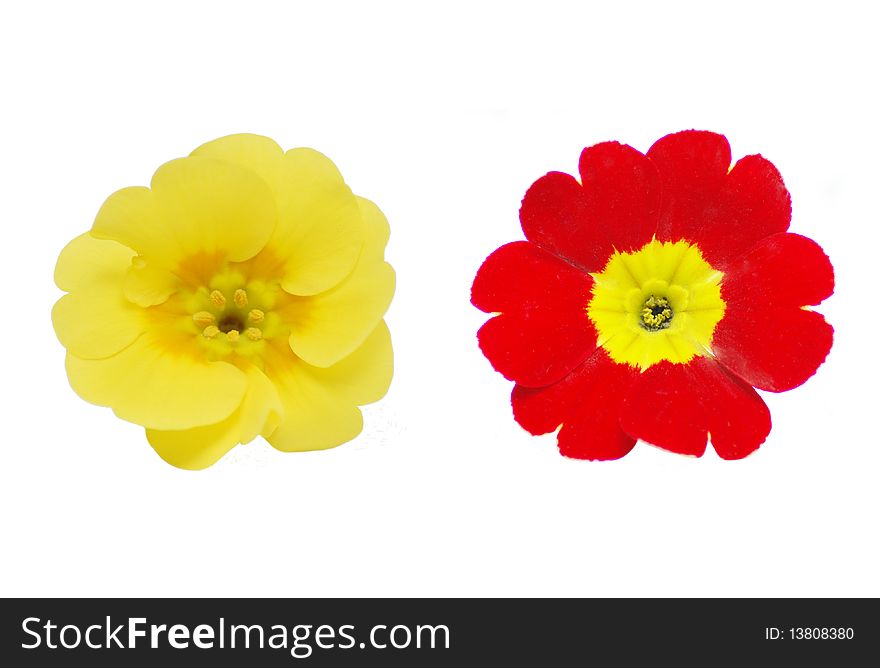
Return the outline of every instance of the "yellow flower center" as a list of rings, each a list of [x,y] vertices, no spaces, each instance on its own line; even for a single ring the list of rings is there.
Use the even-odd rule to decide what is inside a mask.
[[[697,246],[684,241],[672,243],[653,240],[637,251],[625,253],[615,252],[601,272],[592,275],[595,282],[587,311],[598,333],[598,342],[616,362],[631,365],[644,370],[663,360],[685,364],[695,356],[709,354],[714,329],[723,316],[725,307],[720,288],[723,275],[706,262]]]
[[[197,288],[185,297],[186,310],[191,314],[190,332],[197,337],[209,358],[217,359],[232,354],[252,356],[260,352],[266,340],[285,333],[277,310],[280,286],[260,281],[246,280],[244,275],[234,269],[226,268],[214,276],[207,285]]]

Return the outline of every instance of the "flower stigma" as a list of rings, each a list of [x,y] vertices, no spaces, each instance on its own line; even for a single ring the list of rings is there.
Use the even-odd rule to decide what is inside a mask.
[[[239,317],[235,314],[227,314],[218,324],[218,328],[221,332],[228,333],[232,331],[242,331],[242,323]]]

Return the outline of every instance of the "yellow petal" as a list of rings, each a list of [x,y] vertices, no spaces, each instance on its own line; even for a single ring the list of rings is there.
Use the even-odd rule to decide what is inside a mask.
[[[285,309],[285,316],[292,325],[290,339],[291,349],[310,364],[322,367],[330,366],[349,354],[358,347],[381,319],[390,304],[394,292],[395,280],[393,269],[382,259],[389,236],[388,221],[377,206],[367,199],[358,197],[357,201],[365,226],[364,246],[355,269],[340,285],[326,292],[307,298],[295,301]]]
[[[228,418],[216,424],[179,431],[166,431],[146,429],[147,440],[161,458],[170,464],[179,468],[191,470],[199,470],[211,466],[231,449],[239,443],[238,436],[238,410]]]
[[[370,335],[361,347],[345,359],[329,368],[318,368],[310,365],[281,348],[275,348],[267,361],[266,372],[278,389],[284,408],[284,417],[280,425],[267,439],[276,448],[287,451],[324,449],[337,446],[354,438],[362,429],[362,414],[356,406],[378,400],[387,392],[393,371],[391,342],[387,327],[382,321]]]
[[[282,162],[279,180],[280,222],[268,247],[278,257],[284,259],[282,286],[287,292],[297,295],[312,295],[326,290],[336,285],[351,272],[360,254],[364,238],[364,224],[358,202],[331,161],[316,151],[304,148],[287,151]]]
[[[279,195],[282,199],[282,207],[308,206],[309,198],[317,194],[328,192],[343,192],[347,190],[342,175],[336,166],[327,156],[313,149],[302,147],[288,150],[283,158],[279,174]]]
[[[268,184],[252,172],[229,162],[195,157],[173,160],[159,168],[153,178],[151,185],[165,224],[171,226],[184,257],[205,254],[219,253],[231,261],[241,261],[251,258],[262,249],[272,234],[277,222],[277,209]]]
[[[93,235],[100,238],[113,239],[135,250],[150,263],[159,263],[174,269],[189,258],[215,255],[231,261],[242,261],[252,257],[261,250],[271,236],[277,222],[277,207],[268,184],[253,172],[230,162],[198,157],[190,157],[171,161],[160,167],[152,179],[151,188],[127,188],[111,195],[100,210],[92,229]]]
[[[71,353],[84,359],[96,359],[108,357],[115,354],[133,342],[146,329],[142,310],[123,298],[120,282],[103,287],[94,287],[63,296],[55,305],[52,311],[53,324],[60,342]]]
[[[248,387],[241,406],[226,419],[216,424],[186,430],[174,431],[146,430],[148,441],[165,461],[177,467],[193,470],[206,468],[212,465],[238,443],[248,443],[261,432],[272,433],[279,421],[282,407],[275,387],[260,370],[252,366],[247,369]]]
[[[57,286],[67,292],[89,287],[94,284],[119,283],[130,265],[134,252],[130,249],[114,241],[100,240],[86,233],[75,238],[62,250],[56,265],[54,278]]]
[[[111,407],[120,418],[148,427],[163,430],[178,430],[217,423],[225,419],[240,406],[248,385],[246,375],[234,366],[225,362],[208,362],[169,350],[147,333],[116,355],[101,360],[87,360],[67,354],[67,371],[72,388],[85,400],[98,405]]]
[[[284,398],[285,416],[278,428],[267,437],[268,442],[277,449],[285,452],[304,451],[328,449],[344,444],[357,436],[363,428],[363,418],[360,409],[353,405],[341,403],[306,375],[295,382],[291,381],[281,390],[287,394]]]
[[[92,226],[91,233],[94,237],[101,239],[114,240],[134,250],[139,254],[154,257],[162,257],[168,249],[176,247],[173,230],[161,216],[153,192],[145,187],[128,187],[115,192],[109,196],[100,209]]]
[[[178,277],[162,264],[154,263],[149,264],[141,258],[136,258],[135,263],[129,270],[124,278],[123,291],[126,299],[142,307],[147,307],[164,303],[171,295],[179,289],[181,281]]]
[[[279,172],[284,154],[283,150],[274,140],[261,135],[242,133],[227,136],[205,143],[193,151],[191,155],[233,162],[255,173],[267,183],[275,192],[277,188]]]
[[[331,388],[354,404],[363,405],[378,401],[387,393],[393,374],[393,354],[390,333],[384,321],[380,321],[379,325],[355,351],[344,359],[329,367],[324,368],[314,367],[309,368],[309,373],[326,387]]]
[[[371,201],[361,197],[357,197],[358,204],[365,224],[365,231],[364,246],[359,261],[360,263],[380,262],[384,261],[384,251],[390,236],[390,229],[387,219],[380,209]]]
[[[89,359],[108,357],[123,349],[138,337],[144,329],[143,311],[124,299],[122,288],[123,279],[131,263],[132,251],[116,242],[98,240],[86,234],[73,240],[61,253],[56,269],[56,281],[61,287],[73,291],[57,301],[52,311],[53,326],[60,341],[72,354]]]
[[[335,165],[325,156],[314,150],[305,148],[292,149],[285,154],[273,140],[259,135],[239,134],[218,139],[198,147],[192,155],[234,162],[256,173],[270,185],[278,203],[280,214],[279,224],[266,250],[266,257],[258,258],[256,266],[280,270],[284,288],[292,294],[311,295],[331,288],[349,274],[358,258],[363,241],[363,221],[358,204]]]
[[[291,326],[289,344],[294,353],[310,364],[321,367],[330,366],[352,353],[376,327],[390,305],[395,285],[395,273],[389,264],[383,262],[359,264],[348,278],[338,286],[328,291],[314,296],[295,300],[285,308],[283,317]]]
[[[261,434],[267,435],[273,431],[281,421],[284,409],[276,387],[263,371],[254,366],[250,366],[247,370],[249,384],[247,393],[239,411],[239,442],[248,443]]]

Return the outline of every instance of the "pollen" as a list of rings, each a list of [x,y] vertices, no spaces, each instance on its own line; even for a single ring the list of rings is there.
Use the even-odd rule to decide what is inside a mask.
[[[218,327],[214,325],[208,325],[203,331],[203,336],[210,339],[215,337],[220,331]]]
[[[207,311],[199,311],[192,316],[193,321],[196,325],[204,328],[210,325],[214,325],[216,323],[216,319],[214,315]]]
[[[669,328],[673,317],[673,312],[666,297],[658,297],[653,295],[646,299],[640,313],[640,322],[641,326],[649,331],[656,331]]]
[[[265,317],[264,312],[258,309],[252,309],[248,314],[248,320],[254,323],[258,323],[263,321]]]
[[[261,329],[254,327],[250,327],[245,330],[245,336],[249,339],[253,341],[257,341],[261,340],[263,335]]]
[[[238,308],[244,308],[248,303],[248,297],[247,292],[243,289],[236,289],[234,293],[233,300],[235,304]]]
[[[213,290],[209,296],[210,301],[218,308],[224,308],[226,304],[226,299],[224,295],[218,290]]]
[[[228,341],[233,343],[238,341],[240,334],[238,330],[234,329],[227,332],[226,335]]]

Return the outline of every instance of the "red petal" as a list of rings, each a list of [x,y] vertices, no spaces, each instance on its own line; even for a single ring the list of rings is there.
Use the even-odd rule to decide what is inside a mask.
[[[802,309],[790,308],[751,310],[740,308],[728,308],[723,319],[717,326],[713,337],[712,346],[718,360],[755,387],[772,392],[787,391],[802,384],[813,375],[825,359],[832,345],[833,329],[820,314]]]
[[[701,456],[705,450],[708,434],[716,451],[724,459],[739,459],[751,453],[763,443],[770,431],[770,414],[764,402],[751,387],[709,357],[697,357],[688,364],[660,363],[645,371],[633,385],[621,409],[621,426],[631,436],[677,453]]]
[[[584,190],[588,197],[591,219],[600,225],[607,238],[607,256],[615,249],[622,252],[637,250],[650,241],[656,230],[661,190],[658,172],[645,155],[627,145],[622,145],[616,142],[606,142],[584,149],[579,160],[579,170]]]
[[[527,241],[515,241],[502,246],[489,255],[478,270],[472,287],[471,300],[474,306],[487,313],[534,310],[548,307],[546,302],[550,300],[561,300],[582,310],[588,302],[593,281],[589,274],[574,267]]]
[[[563,425],[558,436],[559,449],[563,455],[574,458],[600,460],[617,459],[625,455],[633,448],[635,441],[621,430],[617,417],[619,405],[637,372],[630,367],[614,363],[600,347],[578,368],[559,382],[544,388],[528,388],[517,385],[512,392],[512,404],[516,421],[532,434],[548,433]]]
[[[698,241],[708,262],[718,269],[725,269],[728,262],[735,259],[765,237],[787,231],[791,218],[791,200],[781,176],[775,166],[760,155],[750,155],[739,160],[730,172],[719,195],[717,205]]]
[[[614,250],[631,250],[640,248],[651,239],[656,227],[660,192],[660,185],[656,169],[645,156],[631,147],[613,141],[586,148],[582,153],[579,164],[583,187],[571,176],[557,172],[551,172],[534,183],[525,195],[520,212],[520,218],[526,237],[538,245],[588,271],[600,271]]]
[[[834,288],[834,275],[830,261],[819,245],[810,239],[797,234],[783,233],[767,237],[727,267],[722,283],[723,297],[727,304],[742,308],[759,309],[775,307],[798,307],[818,304],[831,295]]]
[[[722,365],[707,358],[701,358],[704,392],[702,396],[703,404],[708,413],[708,428],[712,444],[718,455],[724,459],[741,459],[755,451],[766,439],[771,429],[771,418],[769,410],[763,400],[752,387],[725,369]]]
[[[821,315],[801,309],[803,305],[818,304],[833,292],[834,284],[833,270],[829,260],[820,247],[810,239],[794,234],[777,234],[766,238],[730,266],[722,281],[722,295],[727,305],[725,315],[714,333],[712,347],[719,360],[754,386],[776,392],[788,390],[805,382],[825,359],[832,345],[833,331]]]
[[[674,364],[662,362],[644,371],[635,382],[624,402],[621,411],[621,426],[631,436],[679,454],[702,456],[705,450],[707,439],[705,417],[699,408],[700,388],[695,386],[691,365]]]
[[[490,255],[478,271],[472,290],[472,303],[483,311],[502,313],[487,321],[478,333],[480,347],[495,369],[507,378],[529,386],[543,386],[555,382],[580,364],[596,347],[596,333],[585,309],[591,294],[592,280],[590,276],[528,242],[522,241],[503,246]]]
[[[682,239],[696,243],[709,263],[720,269],[765,237],[787,230],[791,216],[790,196],[779,173],[773,165],[760,155],[745,156],[728,173],[731,157],[729,144],[723,135],[700,131],[686,131],[662,138],[648,151],[648,157],[657,165],[663,185],[663,199],[657,236],[661,240],[675,241]]]
[[[660,241],[676,241],[682,239],[697,241],[713,207],[717,207],[718,195],[727,176],[731,160],[730,146],[724,135],[703,131],[690,130],[668,135],[658,140],[648,151],[647,156],[659,171],[663,192],[657,235]]]

